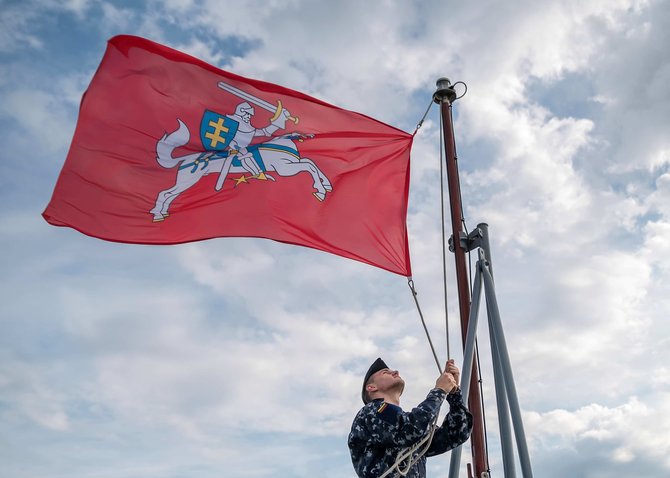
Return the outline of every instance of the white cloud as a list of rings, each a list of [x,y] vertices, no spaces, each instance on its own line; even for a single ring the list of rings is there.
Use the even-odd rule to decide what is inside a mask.
[[[0,12],[0,23],[2,27],[0,30],[0,52],[10,52],[18,48],[25,46],[32,48],[41,48],[43,44],[38,35],[31,33],[28,26],[32,23],[39,13],[31,9],[22,8],[17,6],[6,6]]]
[[[634,396],[626,403],[613,407],[591,404],[572,411],[558,409],[543,413],[529,413],[524,417],[528,428],[533,439],[532,448],[549,447],[559,454],[559,448],[570,448],[578,454],[589,448],[583,445],[589,441],[595,441],[597,448],[615,462],[624,463],[651,458],[660,461],[665,471],[670,470],[670,439],[656,433],[667,427],[667,395],[661,394],[650,398],[650,402],[644,403]]]
[[[40,426],[51,430],[62,431],[69,429],[69,421],[64,406],[66,397],[43,383],[42,378],[36,369],[30,364],[5,356],[0,367],[0,391],[3,396],[11,396],[18,411]],[[53,366],[49,369],[57,368]]]
[[[20,125],[23,134],[21,144],[27,149],[39,150],[49,153],[62,151],[69,144],[72,131],[72,128],[67,120],[68,116],[63,110],[60,99],[44,91],[25,89],[17,89],[5,95],[5,100],[0,108],[0,114],[10,118]]]
[[[62,2],[50,2],[53,6],[57,7],[59,6],[65,10],[71,12],[77,16],[81,20],[83,20],[93,2],[90,0],[66,0]],[[107,10],[104,12],[107,13]]]
[[[101,6],[103,13],[103,19],[104,21],[101,26],[104,30],[109,31],[111,35],[120,32],[127,31],[135,21],[135,11],[129,8],[120,8],[109,2],[102,2]],[[79,3],[85,4],[87,1],[80,1]]]
[[[359,2],[150,2],[146,12],[112,3],[72,1],[59,8],[47,2],[48,13],[85,25],[102,25],[163,41],[234,72],[282,84],[412,130],[424,110],[439,75],[467,81],[470,93],[455,105],[461,179],[468,220],[490,223],[500,303],[536,466],[552,476],[627,476],[629,470],[658,477],[667,475],[668,359],[667,290],[670,225],[668,164],[668,11],[663,2],[597,1],[504,4],[492,1],[460,5],[445,16],[442,3],[387,2],[375,7]],[[52,189],[38,173],[2,189],[6,207],[0,233],[7,259],[2,313],[0,387],[6,407],[0,417],[19,443],[31,444],[47,430],[61,438],[39,453],[65,463],[59,476],[163,476],[176,473],[217,477],[223,468],[233,476],[351,476],[344,439],[359,402],[360,375],[370,360],[382,355],[409,380],[402,404],[412,407],[436,379],[433,360],[404,280],[361,264],[309,250],[254,239],[220,240],[166,249],[111,245],[45,226],[23,199],[31,189]],[[434,110],[414,142],[409,227],[414,274],[423,310],[441,355],[444,350],[440,248],[437,122]],[[10,126],[5,151],[40,151],[40,159],[20,166],[63,162],[58,156],[70,140],[77,102],[92,72],[75,70],[48,76],[59,94],[5,79],[1,114]],[[24,7],[3,10],[3,22],[13,22],[0,36],[2,51],[51,47],[42,16]],[[450,287],[452,348],[459,348],[454,289]],[[32,78],[40,66],[13,64],[12,78]],[[65,459],[84,449],[96,456],[94,465]],[[43,476],[39,462],[22,455],[10,467],[30,463]],[[100,449],[90,443],[99,443],[119,454],[99,458]],[[128,463],[105,474],[99,463]],[[480,344],[485,368],[487,348],[483,323]],[[486,395],[491,395],[490,372],[484,369]]]
[[[647,197],[646,201],[649,209],[661,214],[666,219],[670,219],[670,173],[662,173],[656,179],[655,184],[656,188],[654,192]]]
[[[207,62],[216,65],[220,63],[223,59],[221,52],[216,51],[216,46],[212,43],[207,43],[193,37],[188,44],[178,45],[175,48]]]

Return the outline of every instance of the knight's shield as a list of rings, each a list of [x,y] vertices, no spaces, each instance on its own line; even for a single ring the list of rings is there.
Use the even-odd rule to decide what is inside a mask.
[[[205,150],[216,151],[226,150],[233,139],[239,126],[238,122],[228,117],[206,109],[203,115],[200,130],[200,138]]]

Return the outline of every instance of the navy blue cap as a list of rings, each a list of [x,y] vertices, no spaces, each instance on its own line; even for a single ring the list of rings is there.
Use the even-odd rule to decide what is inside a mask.
[[[371,401],[366,398],[366,386],[368,381],[373,374],[379,371],[384,369],[389,368],[386,364],[381,358],[377,358],[370,367],[367,372],[364,379],[362,389],[362,401],[366,404]]]

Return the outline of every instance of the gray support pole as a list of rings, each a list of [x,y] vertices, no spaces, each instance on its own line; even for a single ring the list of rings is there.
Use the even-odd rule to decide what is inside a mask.
[[[533,477],[529,454],[522,420],[519,402],[514,381],[507,347],[499,311],[492,276],[486,268],[482,268],[482,272],[487,300],[489,319],[491,322],[491,329],[495,335],[495,341],[498,347],[498,356],[503,373],[506,388],[510,406],[510,410],[516,438],[517,446],[523,478],[531,478]]]
[[[509,404],[505,384],[504,373],[500,364],[499,352],[499,348],[495,339],[496,335],[492,329],[492,322],[490,316],[489,294],[486,295],[489,332],[489,336],[491,345],[492,359],[498,416],[503,464],[504,478],[516,478],[516,474],[512,433],[509,412]],[[487,261],[487,266],[493,280],[493,268],[491,251],[489,239],[488,224],[480,222],[477,226],[481,235],[481,247],[484,252],[484,256]]]
[[[467,405],[474,360],[474,354],[479,311],[482,288],[481,267],[480,261],[477,262],[472,295],[472,301],[468,323],[466,342],[464,347],[463,364],[461,375],[461,386],[463,401]],[[458,478],[462,451],[462,445],[452,450],[450,461],[449,478]]]
[[[482,242],[481,243],[481,247],[484,251],[485,257],[488,262],[488,268],[493,279],[493,273],[492,256],[490,246],[488,228],[488,224],[484,223],[479,223],[477,226],[481,233]]]
[[[509,404],[507,399],[504,375],[499,356],[499,348],[495,339],[496,335],[492,329],[492,321],[490,317],[490,310],[488,295],[486,296],[487,304],[487,313],[489,317],[489,331],[491,346],[497,409],[499,426],[504,475],[505,478],[516,478],[516,474],[514,452],[509,412]]]

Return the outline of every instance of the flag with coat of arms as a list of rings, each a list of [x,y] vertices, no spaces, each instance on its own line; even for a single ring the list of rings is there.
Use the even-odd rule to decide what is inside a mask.
[[[111,241],[144,244],[174,244],[220,237],[257,237],[310,247],[367,263],[401,275],[411,276],[406,221],[412,135],[359,113],[347,111],[291,89],[226,72],[186,54],[139,37],[124,35],[111,38],[102,61],[83,97],[72,143],[51,199],[42,216],[52,225],[70,227],[90,236]]]

